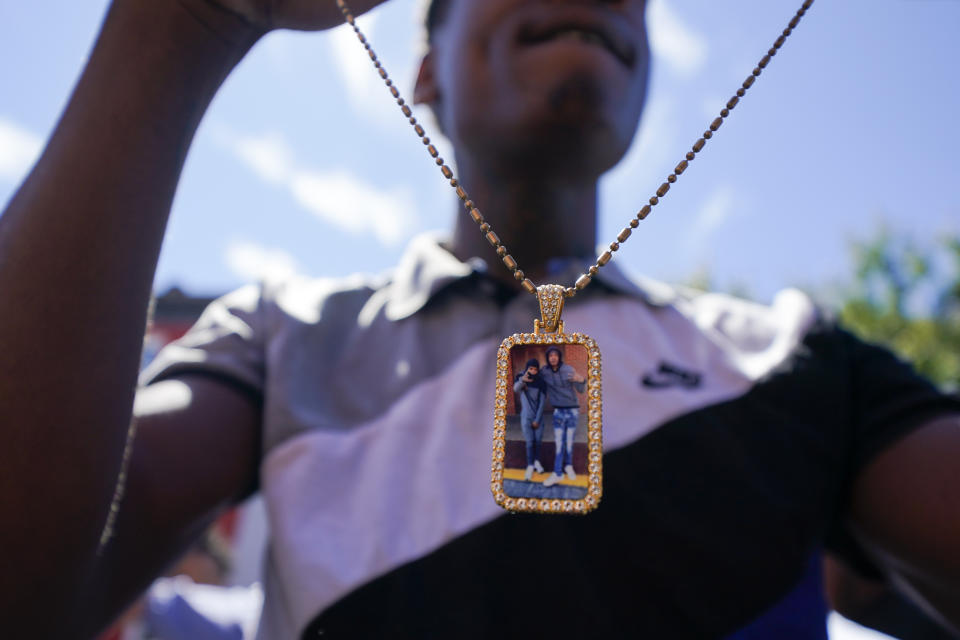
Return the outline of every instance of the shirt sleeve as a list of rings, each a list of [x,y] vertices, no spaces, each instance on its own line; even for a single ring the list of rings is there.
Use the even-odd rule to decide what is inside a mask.
[[[840,330],[847,343],[851,367],[850,377],[852,435],[853,439],[851,471],[854,476],[880,452],[908,433],[934,419],[950,413],[960,413],[960,397],[942,392],[907,363],[885,348],[864,342],[847,332]]]
[[[237,290],[212,302],[194,325],[185,335],[165,346],[141,374],[140,383],[145,385],[183,373],[203,373],[226,379],[261,395],[264,390],[265,372],[263,304],[261,287],[252,285]]]

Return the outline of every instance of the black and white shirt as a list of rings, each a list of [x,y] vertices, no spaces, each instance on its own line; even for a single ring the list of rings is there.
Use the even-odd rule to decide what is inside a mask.
[[[386,277],[291,281],[283,285],[243,288],[215,302],[186,336],[163,351],[144,374],[145,382],[197,370],[228,378],[262,396],[264,453],[260,478],[271,530],[260,638],[334,637],[486,638],[550,636],[581,637],[709,638],[734,630],[777,601],[800,578],[811,550],[824,544],[853,558],[856,551],[841,521],[850,481],[875,454],[914,427],[937,415],[960,409],[957,399],[942,395],[886,351],[863,343],[821,318],[805,294],[787,289],[769,307],[717,294],[695,294],[643,279],[629,279],[610,265],[564,311],[566,330],[591,334],[604,352],[604,498],[598,510],[587,516],[511,515],[494,505],[489,486],[496,349],[504,336],[530,329],[537,312],[533,295],[507,295],[486,275],[482,262],[462,264],[430,237],[415,239],[395,271]],[[576,263],[556,280],[564,283],[583,266]]]

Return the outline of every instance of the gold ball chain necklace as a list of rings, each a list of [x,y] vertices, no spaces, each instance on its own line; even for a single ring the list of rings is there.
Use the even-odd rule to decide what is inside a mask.
[[[346,21],[351,27],[398,106],[457,195],[466,211],[507,268],[525,291],[538,297],[541,317],[535,320],[533,333],[518,333],[504,339],[498,349],[494,407],[493,449],[490,486],[496,504],[510,511],[521,512],[586,514],[597,507],[602,495],[602,399],[600,350],[593,338],[581,333],[565,334],[561,315],[565,299],[573,297],[589,285],[593,278],[667,193],[706,145],[764,70],[813,4],[813,0],[805,0],[770,48],[662,184],[589,268],[577,278],[573,286],[554,284],[535,285],[525,274],[439,153],[386,71],[367,38],[359,28],[345,0],[334,0]],[[562,348],[568,353],[579,354],[587,369],[585,376],[573,372],[568,379],[560,381],[586,396],[579,403],[587,410],[587,432],[586,481],[573,467],[574,434],[580,425],[567,435],[556,408],[553,417],[556,457],[553,473],[542,480],[538,475],[515,468],[517,455],[509,455],[510,442],[524,444],[516,440],[507,441],[508,423],[515,435],[519,416],[508,414],[507,394],[513,387],[513,379],[523,373],[528,356],[546,352],[548,366],[552,366],[549,351]],[[571,464],[558,469],[566,460]],[[553,374],[564,370],[557,366]],[[548,399],[552,390],[548,384]]]
[[[503,340],[497,354],[497,375],[494,408],[493,451],[491,469],[491,490],[496,503],[510,511],[548,513],[586,513],[596,508],[602,495],[602,397],[600,352],[595,340],[579,332],[566,334],[560,318],[565,298],[571,298],[587,286],[599,271],[666,194],[752,86],[812,5],[814,0],[805,0],[773,44],[705,131],[656,191],[591,266],[570,287],[554,284],[536,285],[526,276],[443,159],[393,82],[359,27],[345,0],[335,0],[345,20],[351,27],[404,115],[484,236],[524,290],[538,296],[542,318],[534,319],[534,332],[515,334]],[[507,462],[507,395],[514,372],[512,364],[539,350],[563,347],[584,352],[587,373],[582,384],[586,397],[588,439],[587,444],[587,483],[576,484],[576,478],[567,478],[548,485],[550,477],[541,484],[530,482],[533,478],[516,479]],[[102,555],[114,535],[119,509],[125,493],[128,468],[137,428],[135,417],[128,426],[120,467],[107,515],[98,543],[97,554]],[[563,447],[563,439],[558,438],[554,446]],[[576,476],[571,463],[571,471],[566,476]],[[152,319],[152,300],[148,326]]]
[[[519,512],[586,514],[596,508],[603,493],[602,391],[600,350],[594,339],[582,333],[565,334],[561,316],[564,301],[582,291],[660,201],[703,149],[773,58],[813,4],[813,0],[805,0],[774,43],[663,183],[589,268],[569,288],[556,284],[535,285],[521,269],[442,157],[402,96],[355,20],[345,0],[335,0],[345,21],[350,25],[393,98],[473,221],[524,290],[537,296],[540,306],[540,318],[534,320],[532,333],[516,333],[504,339],[497,352],[497,376],[494,401],[493,454],[491,465],[490,489],[497,504],[510,511]],[[555,381],[559,372],[567,376],[555,385],[578,391],[580,407],[586,410],[587,445],[585,469],[574,469],[574,435],[581,428],[579,410],[573,410],[573,426],[569,427],[570,409],[553,410],[555,462],[551,474],[531,472],[532,466],[523,471],[518,468],[518,449],[524,444],[516,439],[518,417],[515,410],[508,414],[508,392],[512,392],[514,379],[526,378],[524,364],[531,355],[545,355]],[[549,351],[562,349],[587,367],[586,375],[579,374],[568,364],[554,366]],[[547,398],[555,391],[547,384]],[[508,426],[515,438],[507,440]]]

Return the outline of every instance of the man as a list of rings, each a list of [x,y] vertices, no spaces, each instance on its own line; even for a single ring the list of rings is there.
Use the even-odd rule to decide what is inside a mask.
[[[547,395],[553,407],[553,420],[556,449],[553,471],[544,481],[544,486],[550,487],[560,482],[564,473],[572,480],[576,479],[573,463],[573,450],[579,412],[579,399],[576,392],[584,393],[586,377],[577,374],[571,365],[563,363],[561,350],[555,346],[547,349],[546,354],[548,366],[543,373],[547,388]]]
[[[719,636],[744,624],[789,590],[819,543],[895,580],[944,621],[960,624],[960,467],[960,409],[889,356],[820,321],[802,295],[786,292],[770,309],[718,296],[690,297],[656,283],[630,281],[610,265],[567,309],[565,323],[589,333],[604,347],[604,504],[587,518],[510,516],[498,510],[488,494],[490,405],[498,340],[531,324],[536,306],[496,264],[473,222],[459,217],[450,242],[416,241],[388,283],[296,282],[273,288],[241,290],[215,304],[185,340],[157,358],[133,404],[138,360],[153,272],[169,207],[194,128],[225,77],[255,42],[273,28],[321,29],[340,23],[334,4],[312,0],[115,0],[83,75],[46,150],[0,220],[0,363],[5,570],[0,573],[5,633],[38,637],[88,637],[128,603],[227,505],[260,488],[268,504],[271,529],[262,638],[334,636],[483,637],[545,634],[689,638]],[[630,143],[644,102],[649,58],[642,0],[543,3],[515,0],[451,0],[435,7],[431,45],[418,78],[414,99],[430,105],[455,151],[459,178],[532,280],[569,283],[594,254],[597,178],[619,160]],[[543,558],[563,557],[544,584],[523,591],[524,615],[518,615],[511,576],[527,559],[517,540],[536,540]],[[99,530],[108,513],[132,412],[138,425],[113,540],[98,556]],[[636,381],[661,361],[702,373],[697,386],[642,388]],[[529,616],[529,607],[555,612],[560,604],[568,615]],[[390,359],[407,361],[407,375],[398,377]]]

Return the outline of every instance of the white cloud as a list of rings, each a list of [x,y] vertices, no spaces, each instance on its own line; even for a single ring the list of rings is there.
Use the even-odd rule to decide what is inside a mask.
[[[713,190],[708,196],[694,219],[688,238],[689,245],[691,250],[698,253],[703,249],[705,244],[718,228],[731,219],[735,214],[734,206],[737,202],[732,188],[728,186],[722,186]]]
[[[372,124],[393,132],[397,126],[401,126],[403,118],[398,107],[351,28],[344,25],[330,31],[329,43],[332,57],[331,63],[338,71],[352,107]],[[413,69],[407,57],[405,66],[394,68],[388,60],[384,60],[382,51],[375,49],[389,76],[404,98],[412,102],[412,96],[406,87],[412,87]],[[375,45],[377,41],[375,29],[380,13],[370,12],[358,18],[357,23],[371,44]]]
[[[283,183],[293,171],[293,152],[280,133],[269,133],[258,137],[234,137],[234,150],[240,159],[260,177],[267,182],[274,184]]]
[[[405,239],[416,226],[416,207],[412,193],[408,188],[384,189],[342,170],[326,172],[298,165],[291,145],[280,133],[271,133],[259,136],[243,136],[221,129],[215,137],[232,150],[237,157],[265,182],[286,189],[297,203],[324,222],[347,232],[372,236],[382,245],[395,246]]]
[[[642,173],[649,174],[652,180],[659,176],[662,167],[671,161],[679,149],[680,138],[676,121],[676,102],[662,91],[652,95],[645,108],[637,136],[623,161],[613,170],[617,173],[624,173],[634,180]]]
[[[662,91],[652,95],[645,110],[638,135],[623,160],[605,176],[602,182],[604,209],[616,214],[618,223],[624,213],[634,208],[653,193],[662,181],[663,172],[673,166],[670,162],[675,159],[680,142],[675,119],[675,102]]]
[[[333,56],[333,65],[339,72],[352,102],[359,104],[366,100],[373,93],[373,89],[380,83],[371,61],[363,49],[351,27],[345,24],[330,31],[329,41]],[[375,41],[375,29],[378,13],[367,14],[356,21],[371,43]]]
[[[253,242],[239,241],[233,241],[227,246],[224,257],[227,265],[234,273],[247,281],[275,281],[286,280],[298,273],[300,269],[295,259],[284,250],[264,247]]]
[[[16,182],[22,179],[26,173],[36,160],[42,148],[43,143],[42,139],[13,122],[0,117],[0,179]]]
[[[337,70],[345,93],[353,110],[370,124],[390,135],[396,135],[404,120],[399,108],[352,29],[346,24],[329,31],[326,40],[330,54],[330,64]],[[420,58],[417,54],[420,28],[419,23],[413,23],[411,17],[415,12],[409,2],[395,4],[391,2],[358,17],[356,23],[367,38],[393,83],[412,107],[413,87]]]
[[[295,54],[291,45],[290,32],[281,30],[272,32],[262,39],[258,46],[258,51],[268,59],[272,64],[274,73],[287,70],[294,62]]]
[[[677,71],[690,76],[700,70],[705,61],[708,48],[706,38],[686,26],[664,0],[652,0],[647,9],[648,28],[651,45],[654,55],[661,58]]]
[[[299,203],[323,220],[350,232],[357,233],[371,232],[383,245],[397,245],[414,225],[414,205],[412,195],[406,190],[383,191],[344,172],[329,173],[315,172],[300,172],[293,177],[291,184],[293,194]]]

